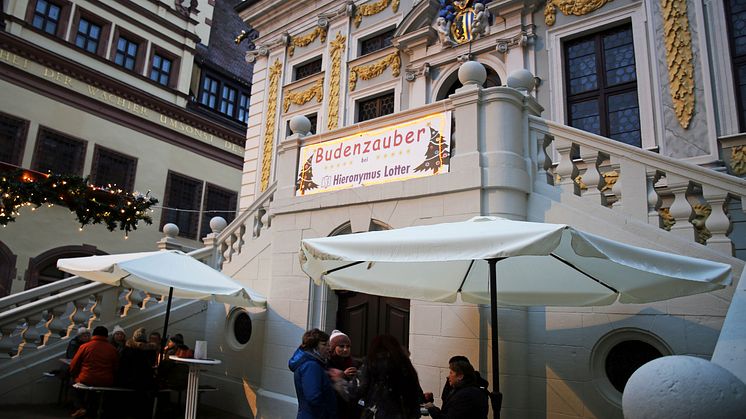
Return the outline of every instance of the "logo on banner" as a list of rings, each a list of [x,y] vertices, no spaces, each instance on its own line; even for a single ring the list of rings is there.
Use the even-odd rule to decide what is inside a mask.
[[[451,112],[444,112],[372,131],[359,133],[346,137],[301,147],[300,160],[296,182],[296,196],[371,185],[436,175],[448,172],[450,163],[451,149]]]

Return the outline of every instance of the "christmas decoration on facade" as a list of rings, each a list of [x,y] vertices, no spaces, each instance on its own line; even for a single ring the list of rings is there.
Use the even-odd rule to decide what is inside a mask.
[[[433,174],[437,174],[442,167],[449,164],[450,160],[450,151],[442,135],[436,130],[430,127],[430,138],[424,161],[418,166],[414,168],[414,172],[433,170]]]
[[[313,180],[312,162],[313,156],[311,156],[304,164],[299,174],[298,179],[296,183],[296,191],[303,195],[306,190],[317,188],[318,186]]]
[[[489,34],[489,28],[493,22],[493,18],[485,6],[491,0],[440,0],[440,9],[438,17],[435,24],[435,28],[439,35],[440,41],[443,46],[449,45],[456,46],[470,42],[481,36]]]
[[[52,206],[56,205],[63,206],[74,212],[81,227],[91,224],[104,224],[109,231],[122,230],[126,233],[136,229],[139,220],[152,225],[152,219],[148,214],[148,210],[159,201],[145,194],[125,192],[114,185],[100,187],[89,184],[88,179],[73,175],[46,174],[18,168],[0,173],[0,225],[4,226],[15,220],[21,207],[27,206],[34,210],[43,205]]]

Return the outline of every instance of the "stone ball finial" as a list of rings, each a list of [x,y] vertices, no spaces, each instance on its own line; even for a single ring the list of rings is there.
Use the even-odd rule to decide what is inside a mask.
[[[665,356],[654,360],[644,365],[632,374],[625,387],[622,399],[623,414],[626,419],[687,417],[688,418],[722,418],[741,417],[746,409],[746,385],[729,371],[718,365],[704,359],[688,356]]]
[[[525,69],[522,69],[511,72],[507,79],[507,86],[518,90],[522,90],[530,93],[533,89],[535,85],[535,79],[533,74],[529,70]]]
[[[219,233],[223,230],[224,230],[227,225],[227,222],[223,217],[217,216],[210,219],[209,225],[213,233]]]
[[[163,232],[167,238],[174,238],[178,235],[180,230],[179,229],[177,225],[172,223],[168,223],[163,226]]]
[[[458,74],[459,81],[464,85],[475,84],[482,86],[486,80],[487,74],[485,67],[477,61],[466,61],[459,67]]]
[[[305,116],[301,115],[297,115],[292,117],[289,123],[290,128],[294,134],[298,134],[307,135],[310,131],[312,126],[310,120]]]

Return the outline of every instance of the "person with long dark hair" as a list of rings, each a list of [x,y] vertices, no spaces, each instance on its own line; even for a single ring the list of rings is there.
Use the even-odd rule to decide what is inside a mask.
[[[420,417],[420,402],[423,393],[419,384],[418,376],[407,354],[399,342],[391,335],[381,335],[374,338],[371,343],[364,363],[358,375],[358,379],[346,384],[339,374],[333,376],[338,386],[348,399],[362,401],[363,407],[362,419],[415,419]]]
[[[298,410],[297,419],[337,419],[336,409],[337,405],[336,394],[326,370],[329,355],[328,344],[330,335],[318,329],[313,329],[304,333],[301,344],[292,356],[288,362],[288,366],[294,375],[294,381],[298,402]]]
[[[481,387],[482,383],[477,379],[478,375],[465,357],[454,357],[449,364],[450,369],[448,379],[450,391],[443,396],[443,404],[441,409],[437,408],[430,402],[424,405],[431,417],[435,419],[487,419],[488,411],[488,394],[486,389]]]

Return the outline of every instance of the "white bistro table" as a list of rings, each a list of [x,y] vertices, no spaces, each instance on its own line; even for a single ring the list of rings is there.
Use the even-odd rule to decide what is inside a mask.
[[[222,361],[215,359],[204,359],[182,358],[174,356],[170,356],[169,359],[173,361],[183,363],[189,365],[188,384],[186,394],[185,419],[196,419],[198,393],[199,387],[199,382],[200,366],[206,366],[219,365]]]

